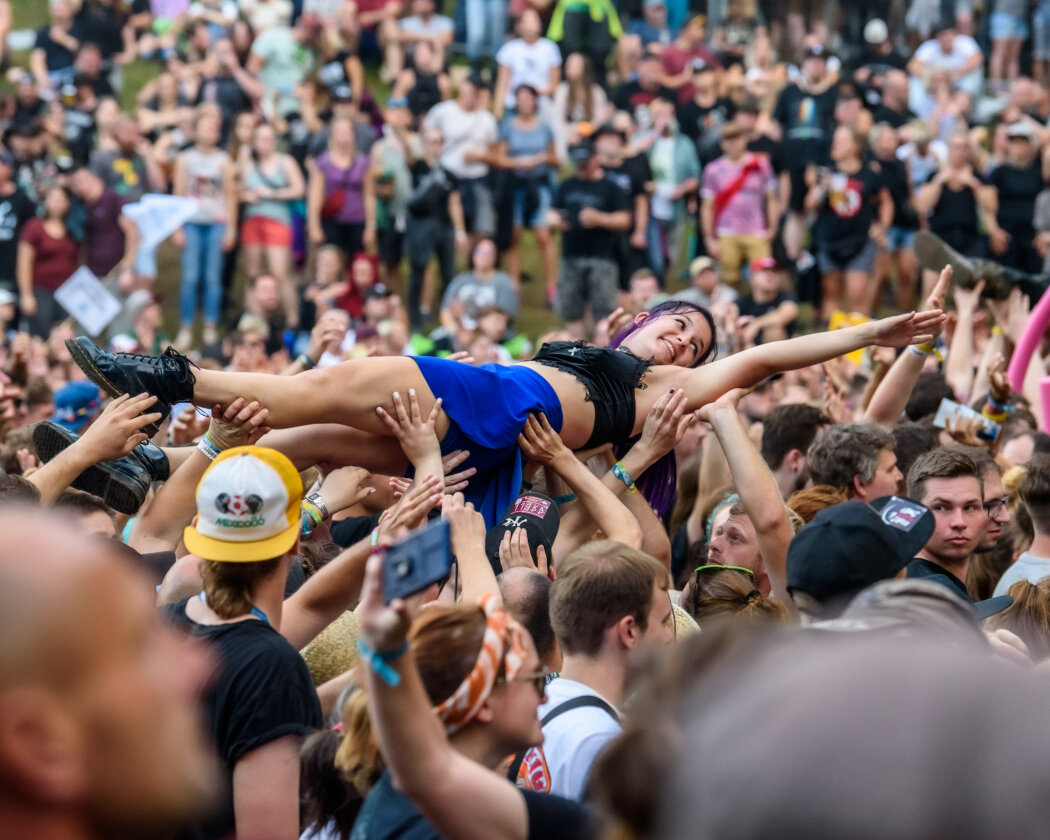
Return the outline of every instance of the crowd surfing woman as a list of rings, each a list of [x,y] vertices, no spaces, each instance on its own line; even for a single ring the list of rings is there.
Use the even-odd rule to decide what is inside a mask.
[[[579,341],[546,343],[531,361],[510,365],[489,364],[477,367],[431,357],[378,357],[354,360],[291,377],[192,369],[187,358],[171,350],[161,358],[108,353],[83,337],[67,342],[73,358],[93,381],[112,395],[146,392],[158,397],[161,412],[184,400],[202,405],[227,404],[242,396],[270,407],[269,425],[280,430],[323,423],[353,427],[327,439],[322,429],[297,430],[294,435],[325,443],[324,457],[330,460],[343,452],[364,468],[385,475],[401,475],[408,464],[391,427],[392,391],[414,397],[423,416],[435,412],[435,429],[445,453],[466,448],[478,473],[467,492],[490,526],[520,490],[521,466],[517,443],[528,414],[541,411],[571,450],[627,441],[640,433],[652,406],[667,392],[682,392],[679,415],[699,408],[735,388],[749,387],[778,372],[807,367],[871,345],[898,347],[929,341],[946,318],[940,310],[907,313],[849,328],[761,345],[713,362],[716,349],[712,316],[702,307],[675,300],[636,317],[616,349],[588,346]],[[621,472],[621,480],[633,487],[633,477]]]

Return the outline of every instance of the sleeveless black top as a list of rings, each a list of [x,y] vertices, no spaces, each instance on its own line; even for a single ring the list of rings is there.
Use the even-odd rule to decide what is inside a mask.
[[[583,448],[590,448],[607,443],[624,444],[632,437],[635,420],[635,389],[646,387],[642,379],[652,364],[627,351],[587,345],[583,342],[562,342],[545,343],[531,361],[564,371],[574,376],[586,388],[586,399],[594,404],[595,418],[592,433]]]

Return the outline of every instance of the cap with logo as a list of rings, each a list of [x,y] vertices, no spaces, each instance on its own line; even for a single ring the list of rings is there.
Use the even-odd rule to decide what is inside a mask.
[[[892,578],[904,568],[926,544],[934,530],[935,518],[928,508],[912,500],[896,496],[882,497],[869,504],[853,501],[832,506],[822,511],[794,537],[789,548],[787,560],[787,585],[789,590],[798,590],[821,602],[856,592],[880,580]]]
[[[184,530],[184,541],[187,549],[198,557],[217,562],[259,562],[282,556],[292,548],[300,533],[301,480],[291,461],[279,451],[259,446],[243,446],[226,450],[217,456],[199,482],[196,495],[197,515],[193,523]]]
[[[89,381],[74,381],[60,388],[54,395],[54,412],[50,421],[72,432],[80,432],[90,419],[94,417],[102,402],[99,388]]]
[[[499,569],[499,547],[505,533],[521,528],[525,529],[534,563],[538,546],[543,545],[549,562],[552,555],[552,548],[560,523],[560,516],[557,505],[550,497],[537,492],[527,491],[517,497],[493,528],[489,530],[486,536],[486,552],[495,569]]]

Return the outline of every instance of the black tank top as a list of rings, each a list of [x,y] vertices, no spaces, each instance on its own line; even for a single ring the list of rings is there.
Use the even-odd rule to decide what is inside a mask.
[[[595,417],[593,431],[583,448],[590,448],[607,443],[624,444],[632,437],[635,420],[635,390],[646,387],[642,380],[652,364],[627,351],[587,345],[583,342],[554,342],[543,345],[531,361],[564,371],[574,376],[586,389],[586,399],[594,404]]]
[[[441,102],[441,96],[437,74],[425,75],[416,69],[415,73],[416,79],[415,84],[407,96],[410,111],[413,115],[418,117],[427,113],[432,107]]]

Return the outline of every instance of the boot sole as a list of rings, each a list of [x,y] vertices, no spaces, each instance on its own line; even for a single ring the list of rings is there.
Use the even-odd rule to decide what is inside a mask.
[[[65,344],[76,364],[89,379],[112,398],[116,398],[125,394],[126,391],[115,386],[97,367],[89,356],[84,353],[75,339],[66,339]],[[160,432],[160,427],[156,422],[142,426],[143,431],[151,438]]]
[[[140,487],[115,470],[108,469],[105,463],[91,466],[73,481],[71,486],[102,499],[106,505],[122,514],[133,515],[139,510],[145,499]],[[70,446],[74,441],[66,437],[60,430],[45,423],[37,426],[33,433],[33,441],[40,459],[46,464]]]
[[[915,237],[914,246],[914,252],[921,266],[939,273],[946,265],[951,265],[953,269],[953,282],[964,288],[972,288],[976,281],[975,274],[973,269],[966,258],[959,254],[935,235],[927,231],[919,231]]]

